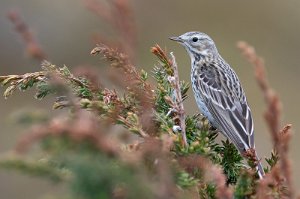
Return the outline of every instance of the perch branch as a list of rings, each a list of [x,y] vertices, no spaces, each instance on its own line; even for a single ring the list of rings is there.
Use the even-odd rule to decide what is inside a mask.
[[[182,138],[183,144],[184,146],[188,146],[186,134],[185,115],[185,113],[183,105],[183,101],[181,93],[179,77],[178,72],[178,68],[174,54],[172,52],[170,53],[172,61],[172,65],[174,72],[174,79],[173,84],[175,92],[176,103],[176,107],[179,117],[179,124],[181,128]]]

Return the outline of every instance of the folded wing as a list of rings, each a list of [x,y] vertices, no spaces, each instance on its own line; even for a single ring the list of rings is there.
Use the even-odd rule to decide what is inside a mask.
[[[199,89],[202,94],[204,102],[207,108],[214,119],[213,123],[214,123],[219,130],[236,145],[238,149],[242,152],[247,149],[254,147],[253,122],[250,109],[247,104],[246,98],[244,92],[236,75],[232,69],[228,67],[224,68],[221,68],[216,65],[211,65],[205,67],[201,69],[198,81]],[[221,70],[227,70],[226,72]]]

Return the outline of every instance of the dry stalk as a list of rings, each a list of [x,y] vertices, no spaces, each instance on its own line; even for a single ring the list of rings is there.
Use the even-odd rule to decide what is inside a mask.
[[[82,77],[86,78],[89,82],[89,83],[91,90],[95,92],[100,89],[104,87],[103,86],[99,79],[99,71],[98,71],[94,68],[89,65],[82,65],[77,67],[73,70],[73,72],[74,76],[78,77]]]
[[[105,4],[100,2],[101,1],[93,0],[83,0],[86,7],[88,9],[95,14],[101,18],[107,21],[107,22],[112,24],[113,22],[112,14],[110,12],[107,6],[103,5]]]
[[[169,59],[167,55],[166,51],[164,51],[157,43],[155,46],[151,48],[151,53],[152,53],[157,56],[162,63],[165,64],[165,69],[168,75],[173,76],[174,70],[173,72],[172,64],[172,60]]]
[[[238,47],[249,62],[253,65],[255,72],[255,76],[259,86],[264,96],[267,109],[264,114],[265,119],[268,125],[273,142],[274,148],[278,153],[280,158],[280,171],[286,180],[286,182],[288,189],[287,197],[293,198],[294,194],[293,186],[291,176],[291,166],[290,161],[288,157],[288,144],[291,136],[290,131],[291,125],[289,124],[285,126],[281,131],[280,128],[280,123],[281,119],[282,105],[280,100],[278,96],[273,90],[270,86],[267,77],[266,78],[265,66],[262,58],[257,55],[254,48],[245,42],[242,41],[238,43]],[[280,180],[278,177],[273,179]]]
[[[226,180],[227,180],[223,173],[223,170],[219,167],[215,166],[211,166],[209,170],[212,176],[213,180],[216,184],[217,188],[216,193],[216,198],[229,199],[233,198],[233,194],[231,189],[226,185]]]
[[[205,173],[206,180],[210,181],[212,180],[214,184],[215,182],[216,188],[216,198],[228,199],[232,199],[233,197],[233,193],[231,188],[226,185],[226,177],[223,173],[223,172],[221,168],[217,166],[212,164],[209,160],[201,156],[197,155],[189,155],[191,156],[179,158],[179,161],[180,165],[188,172],[193,172],[195,168],[199,168],[200,170],[205,172],[204,175]]]
[[[16,30],[21,36],[26,45],[26,50],[29,55],[39,61],[45,60],[47,56],[46,54],[40,46],[40,45],[36,40],[33,34],[30,30],[26,23],[23,21],[19,13],[15,11],[10,11],[7,16],[9,16],[8,17],[15,27]]]
[[[114,70],[113,77],[112,75],[114,81],[115,79],[117,83],[124,88],[128,89],[134,92],[140,100],[140,102],[148,108],[152,108],[152,101],[154,97],[152,90],[152,85],[146,81],[144,81],[141,74],[133,64],[131,64],[127,55],[118,50],[102,44],[94,48],[91,52],[92,56],[93,55],[101,54],[106,60],[111,62],[112,69],[118,69],[122,70],[122,74]]]
[[[175,107],[179,117],[179,125],[181,129],[182,136],[183,146],[188,146],[188,144],[186,134],[185,115],[182,96],[181,94],[180,83],[178,72],[178,68],[174,54],[171,51],[170,55],[171,55],[173,71],[174,71],[174,79],[173,84],[175,93],[175,97],[176,105]]]
[[[132,10],[130,4],[128,0],[109,0],[105,2],[106,3],[96,0],[84,0],[85,5],[91,12],[96,14],[99,18],[103,19],[113,27],[119,35],[121,39],[117,39],[119,44],[113,46],[119,46],[124,51],[128,54],[131,59],[134,59],[134,53],[137,41],[136,27],[135,24]],[[106,39],[102,40],[104,37],[98,36],[93,37],[99,43],[103,43]],[[110,44],[116,42],[109,42]]]
[[[289,142],[291,137],[291,133],[290,130],[292,126],[291,124],[287,124],[279,133],[280,141],[281,146],[280,147],[281,152],[280,155],[281,160],[280,163],[281,171],[286,180],[286,183],[288,187],[289,191],[290,197],[293,198],[294,194],[292,178],[291,163],[291,162],[288,156],[289,148]]]
[[[247,60],[253,65],[257,82],[264,96],[266,104],[267,104],[267,109],[264,114],[266,120],[272,136],[276,135],[280,130],[280,121],[282,106],[278,96],[273,90],[270,86],[268,80],[266,76],[265,67],[263,59],[257,55],[254,48],[245,42],[242,41],[238,43],[238,47]],[[272,138],[274,142],[275,148],[279,141],[276,136]]]
[[[48,125],[38,126],[30,130],[31,131],[20,139],[16,146],[16,151],[19,153],[23,153],[27,151],[33,144],[39,141],[48,136],[55,136],[59,137],[64,135],[73,140],[77,142],[88,141],[92,143],[99,150],[104,152],[109,155],[114,156],[119,156],[119,149],[118,144],[113,142],[113,140],[107,138],[106,134],[99,132],[101,128],[99,127],[97,119],[87,112],[80,110],[82,111],[78,111],[74,120],[65,120],[61,118],[55,119],[51,121]]]
[[[155,191],[158,196],[156,197],[160,199],[171,198],[178,198],[174,196],[176,196],[177,192],[176,191],[177,189],[173,179],[173,176],[171,166],[172,163],[170,158],[169,157],[169,151],[164,151],[164,147],[168,147],[171,146],[168,144],[170,143],[165,143],[165,141],[170,142],[168,136],[163,138],[168,140],[160,140],[155,138],[149,137],[141,144],[140,149],[141,152],[145,160],[149,160],[150,157],[153,162],[153,168],[157,177],[158,182],[154,186]],[[163,146],[166,144],[169,145],[169,146]]]

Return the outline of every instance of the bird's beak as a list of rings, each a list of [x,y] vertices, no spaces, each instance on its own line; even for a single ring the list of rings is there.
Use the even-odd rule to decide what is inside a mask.
[[[184,42],[183,41],[183,39],[179,37],[169,37],[170,40],[176,41],[180,43]]]

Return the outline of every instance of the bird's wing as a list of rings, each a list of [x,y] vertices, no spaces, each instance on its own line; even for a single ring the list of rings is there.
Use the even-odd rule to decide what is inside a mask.
[[[254,147],[253,122],[250,109],[247,104],[247,102],[242,88],[238,79],[236,75],[232,69],[228,68],[226,72],[222,71],[217,67],[209,66],[206,71],[202,71],[198,77],[198,86],[203,97],[204,102],[208,110],[214,119],[219,129],[232,141],[233,141],[240,151],[244,151],[246,149]]]

